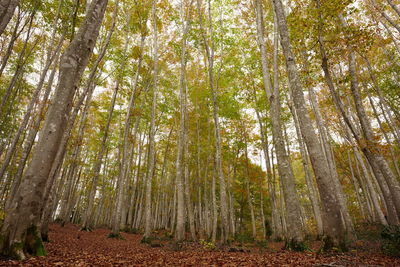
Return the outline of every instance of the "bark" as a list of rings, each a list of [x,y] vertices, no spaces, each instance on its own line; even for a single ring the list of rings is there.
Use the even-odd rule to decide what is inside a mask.
[[[154,63],[153,70],[153,88],[152,97],[151,120],[149,134],[149,147],[148,170],[146,176],[146,187],[145,210],[145,228],[144,239],[149,238],[152,230],[151,212],[152,204],[151,206],[152,194],[152,182],[154,174],[155,166],[155,139],[156,127],[155,122],[156,118],[156,114],[158,78],[158,31],[156,22],[157,18],[156,12],[157,0],[153,0],[152,7],[152,13],[153,35],[153,59]]]
[[[375,172],[380,171],[387,183],[398,215],[400,214],[400,186],[399,182],[389,166],[385,158],[379,152],[379,145],[374,137],[374,135],[371,124],[364,108],[361,97],[361,93],[359,87],[356,65],[356,56],[353,47],[349,46],[349,70],[351,78],[351,91],[355,105],[357,116],[360,122],[364,140],[360,140],[360,143],[365,143],[363,150],[368,149],[368,160],[373,161],[372,167]],[[341,16],[341,20],[344,27],[348,27],[346,21]]]
[[[35,151],[32,156],[32,160],[28,168],[22,183],[16,195],[15,200],[10,211],[6,216],[1,233],[2,237],[0,247],[3,254],[21,259],[25,258],[24,251],[31,251],[32,254],[41,255],[45,254],[38,228],[40,221],[41,212],[43,208],[43,191],[61,140],[64,132],[71,108],[73,97],[83,72],[87,64],[97,38],[108,0],[96,0],[93,1],[84,21],[77,34],[63,55],[60,64],[60,69],[59,82],[53,99],[53,103],[48,113]]]
[[[325,248],[329,250],[332,245],[337,246],[343,246],[345,242],[345,227],[342,222],[340,208],[336,197],[334,193],[334,189],[328,163],[325,158],[319,141],[309,116],[305,101],[304,95],[299,77],[294,55],[292,51],[291,43],[283,6],[281,0],[273,0],[278,23],[281,40],[281,44],[285,58],[290,90],[291,90],[294,104],[298,116],[301,132],[309,152],[310,158],[314,171],[321,198],[323,215],[325,240]]]
[[[264,158],[266,166],[267,176],[268,190],[271,208],[271,222],[272,234],[271,238],[275,240],[276,239],[282,239],[283,232],[277,205],[276,195],[275,190],[273,184],[273,178],[271,164],[270,162],[268,138],[267,134],[265,130],[265,126],[263,125],[261,115],[257,107],[255,110],[260,129],[261,141],[264,154]],[[254,95],[256,95],[255,89],[254,90]],[[256,96],[255,97],[255,102],[257,102]]]
[[[296,132],[300,149],[300,153],[301,155],[303,168],[304,170],[306,183],[309,195],[310,200],[313,208],[314,217],[316,222],[317,228],[317,233],[319,237],[323,237],[323,222],[321,213],[320,200],[318,196],[317,188],[315,188],[313,176],[312,172],[309,165],[309,158],[304,141],[301,134],[297,116],[294,109],[292,104],[289,101],[289,107],[293,116],[295,125]]]
[[[381,131],[388,146],[389,151],[392,158],[392,161],[395,168],[397,177],[400,177],[400,170],[397,162],[398,162],[397,158],[393,149],[392,144],[391,146],[391,141],[384,128],[383,127],[382,122],[377,111],[374,103],[371,97],[368,94],[368,99],[373,111],[379,126]]]
[[[393,119],[390,111],[387,107],[387,105],[382,93],[382,90],[379,85],[372,66],[371,65],[367,57],[366,56],[362,56],[365,61],[367,64],[368,72],[370,76],[372,83],[373,88],[377,93],[380,100],[382,112],[387,122],[387,123],[391,130],[396,141],[400,148],[400,132],[397,126],[395,121]],[[387,116],[385,115],[388,114]]]
[[[337,107],[343,118],[343,119],[347,126],[346,130],[348,129],[367,158],[370,163],[376,177],[382,190],[388,210],[388,219],[389,223],[397,224],[398,222],[396,211],[392,209],[393,204],[387,184],[383,177],[382,172],[378,168],[375,158],[370,149],[362,139],[359,134],[359,130],[356,126],[351,119],[351,114],[345,109],[344,105],[337,92],[335,88],[329,68],[328,59],[326,55],[323,38],[320,29],[318,38],[320,50],[322,61],[322,67],[327,84],[334,101],[336,107]],[[351,66],[354,71],[350,71],[353,73],[352,78],[352,91],[358,92],[358,85],[357,78],[355,75],[355,63],[353,60]],[[354,51],[352,56],[351,56],[354,60]]]
[[[1,0],[0,3],[0,36],[2,35],[4,31],[12,17],[16,8],[19,3],[19,0]]]
[[[280,116],[281,110],[278,81],[274,79],[274,87],[272,87],[270,77],[269,68],[264,37],[264,26],[261,0],[256,0],[257,28],[258,43],[261,54],[261,59],[264,87],[270,106],[270,113],[272,128],[272,134],[277,156],[279,176],[282,182],[288,220],[287,245],[296,243],[300,243],[304,241],[304,232],[301,226],[300,217],[300,203],[295,186],[295,180],[287,150],[286,151],[282,130],[282,122]],[[274,74],[278,74],[276,70]]]
[[[392,0],[386,0],[387,3],[388,1],[388,3],[393,9],[400,18],[400,8],[395,3],[394,4]]]
[[[183,0],[181,3],[181,22],[182,26],[181,41],[181,49],[180,74],[179,91],[180,111],[179,134],[178,145],[177,149],[176,170],[177,203],[177,209],[175,239],[178,241],[182,241],[185,237],[185,206],[184,208],[185,201],[184,197],[187,185],[185,187],[186,170],[187,166],[186,164],[188,156],[187,151],[185,151],[186,124],[187,114],[187,108],[186,104],[187,100],[186,89],[186,53],[187,35],[190,27],[190,23],[184,11],[185,7]],[[186,197],[186,201],[190,201],[187,195]]]
[[[57,68],[58,67],[54,66],[52,71],[49,77],[47,86],[46,87],[45,92],[42,99],[37,108],[38,112],[37,116],[34,120],[33,124],[27,135],[25,142],[24,142],[22,154],[18,164],[18,168],[9,194],[9,203],[6,203],[6,209],[8,209],[10,203],[12,203],[12,197],[16,195],[16,192],[21,182],[23,176],[23,172],[26,166],[27,161],[30,153],[34,144],[35,139],[39,130],[40,125],[42,121],[46,107],[46,103],[49,97],[51,91],[55,76]],[[56,59],[54,65],[58,64],[59,56],[59,51]]]
[[[379,197],[377,193],[374,185],[372,182],[372,178],[362,158],[361,154],[358,150],[357,148],[353,148],[354,154],[356,158],[356,162],[361,166],[361,169],[364,173],[364,178],[366,182],[367,187],[375,212],[375,213],[378,218],[379,222],[383,224],[383,225],[387,225],[388,223],[387,219],[386,219],[384,214],[383,214],[381,206],[379,202]]]
[[[46,63],[42,72],[40,76],[39,82],[35,90],[27,107],[22,121],[8,149],[4,160],[0,170],[0,180],[5,173],[8,166],[16,150],[17,145],[22,134],[26,129],[27,125],[31,118],[31,114],[33,111],[36,103],[38,102],[40,94],[43,88],[44,82],[48,71],[50,67],[57,55],[61,47],[63,39],[62,37],[55,49],[54,53],[51,49],[47,55]]]
[[[88,204],[85,212],[83,218],[82,228],[86,229],[90,228],[91,224],[92,213],[94,202],[94,197],[97,190],[97,185],[104,154],[107,140],[108,136],[108,132],[110,123],[110,116],[108,116],[104,134],[102,140],[100,151],[97,155],[93,170],[93,177],[91,185],[87,202]],[[118,5],[119,1],[116,1],[112,19],[112,24],[107,34],[106,39],[100,52],[95,62],[91,72],[89,76],[87,86],[93,87],[90,91],[87,100],[88,100],[85,106],[85,110],[90,104],[91,96],[94,90],[94,86],[92,84],[97,70],[100,63],[105,55],[115,28],[116,23],[116,19],[118,11]],[[114,107],[114,104],[111,105]]]
[[[207,40],[206,35],[205,28],[203,24],[202,14],[201,7],[201,0],[197,0],[198,10],[200,14],[200,25],[203,42],[206,51],[207,59],[207,66],[209,81],[209,85],[211,90],[212,96],[213,114],[214,124],[215,146],[215,154],[216,174],[219,179],[220,199],[221,207],[221,211],[222,235],[222,242],[225,243],[230,235],[229,230],[226,187],[225,179],[222,166],[221,145],[219,113],[218,93],[216,89],[214,77],[214,46],[212,21],[211,6],[211,2],[212,1],[208,0],[208,9],[207,13],[209,21],[208,33],[210,36],[210,40]]]
[[[372,3],[376,10],[398,31],[400,32],[400,27],[383,9],[383,8],[377,6],[377,4],[375,0],[371,0]],[[397,13],[398,9],[398,8],[396,8],[395,10]],[[394,3],[392,7],[395,6]],[[389,2],[391,2],[390,0]]]
[[[247,138],[246,133],[244,133],[245,145],[245,150],[246,170],[246,175],[247,175],[245,183],[246,184],[246,188],[247,200],[249,206],[251,218],[252,232],[254,240],[255,239],[257,235],[255,218],[254,209],[250,192],[250,179],[249,164],[248,153]]]

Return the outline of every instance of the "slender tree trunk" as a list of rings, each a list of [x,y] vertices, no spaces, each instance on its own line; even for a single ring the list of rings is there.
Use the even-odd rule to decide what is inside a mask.
[[[145,228],[144,239],[150,238],[152,227],[151,217],[152,183],[155,167],[155,137],[156,127],[155,123],[156,117],[157,94],[158,78],[158,43],[157,22],[156,24],[157,17],[156,12],[157,0],[153,0],[152,7],[152,13],[153,35],[153,59],[154,63],[153,70],[153,87],[151,116],[151,120],[149,134],[149,147],[148,170],[146,180],[146,188],[145,211]]]
[[[44,255],[45,253],[38,227],[43,207],[43,191],[61,140],[64,132],[66,123],[71,109],[74,94],[83,72],[87,64],[96,41],[107,4],[108,0],[93,0],[88,13],[76,36],[66,50],[60,62],[60,69],[59,82],[53,100],[53,104],[50,108],[31,162],[10,211],[6,216],[1,233],[2,237],[0,247],[3,254],[21,259],[25,258],[25,251],[30,251],[36,255]]]
[[[280,116],[281,110],[279,91],[279,85],[276,80],[273,88],[271,83],[266,51],[264,36],[263,16],[262,11],[262,5],[260,0],[256,0],[257,28],[258,43],[260,50],[264,85],[264,89],[268,98],[270,106],[270,112],[274,145],[276,150],[278,165],[279,176],[282,182],[288,220],[287,219],[288,227],[287,239],[286,241],[288,248],[295,248],[296,244],[304,241],[304,234],[300,220],[300,203],[295,186],[295,180],[288,154],[286,150],[282,132],[282,124]]]
[[[392,0],[386,0],[387,3],[388,1],[388,3],[393,9],[400,18],[400,8],[395,3],[394,4]]]
[[[225,179],[222,167],[221,144],[220,130],[219,113],[218,93],[216,89],[214,78],[214,37],[212,23],[211,5],[211,1],[208,0],[208,9],[207,13],[209,22],[208,33],[210,36],[210,40],[207,40],[206,35],[205,28],[203,24],[201,4],[201,0],[197,0],[198,8],[200,19],[200,24],[201,32],[203,40],[203,44],[205,47],[207,58],[207,66],[209,79],[209,83],[212,95],[213,114],[214,124],[215,146],[215,153],[216,175],[218,176],[219,180],[221,211],[222,226],[223,230],[222,237],[222,242],[225,243],[230,235],[229,231],[228,212],[227,205],[226,186]]]
[[[351,91],[355,105],[358,118],[359,118],[363,135],[367,144],[366,147],[369,148],[369,160],[374,162],[372,166],[374,170],[373,165],[376,165],[374,172],[379,168],[379,170],[384,177],[388,185],[397,213],[399,217],[400,211],[400,184],[396,177],[390,168],[385,158],[379,152],[379,146],[375,140],[374,135],[371,124],[367,115],[361,99],[356,68],[356,62],[355,53],[352,47],[349,47],[349,70],[351,78]],[[346,21],[341,16],[341,20],[344,26],[347,27]]]
[[[317,188],[315,188],[313,176],[312,172],[309,165],[309,158],[304,141],[301,134],[297,116],[294,109],[292,104],[289,101],[289,107],[293,116],[299,145],[300,149],[300,153],[302,158],[302,162],[305,175],[306,182],[310,200],[313,208],[314,217],[316,222],[317,228],[317,233],[319,237],[323,237],[323,222],[321,212],[320,201],[318,195]]]
[[[82,229],[89,229],[91,225],[91,220],[93,211],[94,199],[97,189],[97,185],[104,154],[108,137],[109,127],[110,127],[112,111],[109,111],[107,121],[102,140],[101,147],[96,157],[96,160],[93,169],[93,177],[88,196],[87,202],[87,206],[83,216]],[[93,87],[90,91],[88,95],[85,107],[85,111],[89,107],[91,99],[95,86],[91,84],[100,63],[104,57],[107,49],[110,43],[115,27],[119,1],[116,1],[112,19],[112,24],[107,34],[105,41],[95,62],[91,72],[89,76],[88,85],[89,87]],[[109,110],[114,109],[115,99],[113,95],[112,104]],[[114,95],[116,96],[116,89]]]
[[[248,153],[247,138],[246,133],[244,133],[245,149],[246,170],[246,179],[245,183],[246,185],[246,189],[247,199],[250,211],[251,221],[253,238],[255,239],[257,235],[255,218],[254,209],[251,196],[250,189],[250,178]],[[246,131],[245,128],[244,131]]]
[[[1,36],[8,24],[12,17],[14,13],[15,9],[19,3],[19,0],[1,0],[0,3],[0,36]]]
[[[295,108],[298,116],[301,132],[308,149],[310,158],[314,171],[321,198],[323,215],[325,240],[325,249],[329,249],[333,246],[344,246],[345,236],[345,227],[341,219],[340,207],[337,199],[334,193],[334,186],[331,182],[333,178],[330,173],[328,164],[325,158],[319,141],[309,116],[305,101],[304,95],[299,77],[294,55],[292,51],[291,43],[283,6],[281,0],[273,0],[274,5],[277,18],[283,51],[285,57],[289,84],[292,94]]]
[[[188,156],[185,150],[186,124],[186,118],[187,109],[186,104],[187,100],[186,89],[186,53],[187,35],[189,30],[190,24],[189,20],[186,18],[184,0],[181,3],[181,22],[182,26],[181,39],[181,49],[180,76],[179,90],[180,112],[179,136],[177,149],[176,172],[177,201],[177,207],[175,240],[180,241],[185,238],[185,201],[184,196],[185,191],[184,186],[186,174],[186,163]],[[186,201],[189,201],[188,196],[186,196]]]

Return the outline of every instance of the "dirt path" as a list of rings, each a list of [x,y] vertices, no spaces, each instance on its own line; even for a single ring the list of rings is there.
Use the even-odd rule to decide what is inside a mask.
[[[333,266],[400,266],[400,259],[396,259],[372,252],[356,252],[334,255],[319,255],[310,252],[304,253],[264,250],[254,248],[249,252],[207,251],[194,244],[181,251],[175,251],[171,245],[165,245],[161,247],[150,247],[149,245],[140,243],[141,235],[121,233],[126,240],[107,239],[108,229],[99,229],[92,232],[80,232],[78,226],[68,225],[63,228],[57,225],[52,225],[50,234],[51,242],[46,244],[48,255],[44,257],[32,257],[23,262],[9,261],[0,261],[0,266],[128,266]]]

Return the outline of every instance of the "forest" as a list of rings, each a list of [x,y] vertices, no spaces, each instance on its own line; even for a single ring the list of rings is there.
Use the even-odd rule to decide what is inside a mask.
[[[373,266],[400,266],[400,221],[400,0],[14,0],[0,0],[0,266],[10,266],[24,260],[28,266],[87,266],[89,254],[96,258],[99,266],[200,266],[319,266]],[[111,261],[100,263],[104,258],[94,246],[102,247]],[[123,253],[133,257],[118,261],[117,255]],[[306,256],[308,261],[297,265]]]

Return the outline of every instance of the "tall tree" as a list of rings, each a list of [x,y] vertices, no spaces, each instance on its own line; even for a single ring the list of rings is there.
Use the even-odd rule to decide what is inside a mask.
[[[2,237],[0,247],[2,254],[21,259],[25,259],[25,253],[28,252],[35,255],[44,255],[45,251],[42,242],[41,236],[38,228],[43,207],[43,190],[64,131],[72,105],[72,101],[79,82],[96,42],[107,4],[108,0],[93,0],[84,21],[75,37],[64,53],[60,62],[60,68],[59,81],[53,99],[53,104],[47,114],[41,134],[30,164],[24,177],[21,186],[16,194],[15,201],[7,213],[1,232]]]
[[[153,0],[152,7],[152,13],[153,39],[153,60],[154,64],[153,69],[153,88],[152,95],[151,118],[149,133],[149,137],[148,168],[146,175],[146,184],[145,207],[145,228],[144,239],[148,239],[150,236],[152,228],[152,220],[151,216],[152,212],[152,182],[155,171],[156,158],[155,145],[156,123],[156,114],[157,98],[158,90],[157,92],[158,82],[158,38],[157,15],[157,0]]]
[[[290,37],[283,5],[281,0],[273,0],[275,11],[277,18],[281,40],[281,44],[285,58],[289,84],[293,99],[295,109],[297,113],[301,132],[307,147],[319,190],[322,204],[324,232],[325,238],[325,249],[330,249],[334,246],[345,246],[345,237],[346,231],[341,216],[340,206],[338,204],[338,200],[334,192],[334,186],[332,182],[333,177],[331,175],[328,163],[325,157],[320,143],[316,134],[307,110],[301,82],[298,76],[298,72],[294,54],[292,48]]]
[[[0,35],[2,35],[4,31],[12,17],[16,8],[18,5],[20,1],[21,0],[1,0],[0,3]]]

